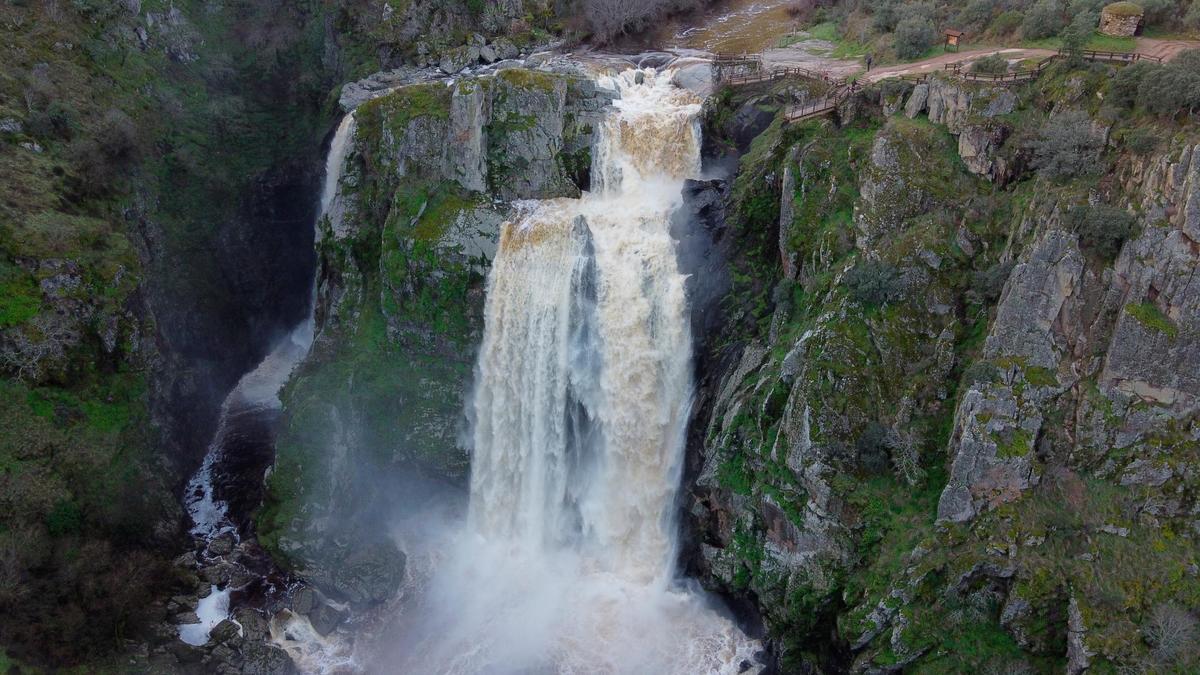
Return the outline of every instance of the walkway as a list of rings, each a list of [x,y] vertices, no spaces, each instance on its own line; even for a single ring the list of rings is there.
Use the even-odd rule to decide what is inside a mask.
[[[811,59],[806,59],[804,67],[768,60],[766,56],[717,57],[713,64],[730,69],[721,79],[728,85],[737,86],[789,78],[802,78],[834,85],[823,98],[790,107],[785,111],[785,120],[790,123],[812,118],[832,112],[862,83],[872,83],[887,79],[926,75],[933,72],[948,70],[961,77],[973,80],[977,77],[962,72],[966,63],[999,53],[1009,61],[1036,60],[1040,62],[1036,68],[1012,72],[1002,76],[978,76],[978,78],[996,81],[1022,81],[1036,78],[1053,59],[1061,55],[1060,51],[1044,49],[1006,48],[985,48],[942,54],[919,62],[881,67],[859,76],[854,83],[845,79],[844,61],[834,68],[822,68]],[[1138,51],[1127,53],[1084,51],[1083,58],[1104,62],[1129,62],[1144,59],[1167,62],[1187,50],[1200,48],[1200,41],[1166,40],[1138,38]]]

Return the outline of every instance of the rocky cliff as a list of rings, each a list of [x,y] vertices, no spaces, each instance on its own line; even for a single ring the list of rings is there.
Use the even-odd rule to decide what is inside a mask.
[[[313,260],[313,233],[323,136],[332,124],[338,83],[406,63],[411,67],[482,35],[503,35],[520,46],[548,39],[553,15],[537,3],[406,3],[364,1],[217,4],[188,1],[79,2],[11,2],[0,6],[0,304],[0,415],[0,659],[0,663],[56,667],[103,663],[113,652],[134,650],[146,627],[166,617],[169,596],[196,583],[169,563],[187,545],[179,492],[208,445],[223,395],[308,311]]]
[[[286,389],[285,414],[265,508],[259,519],[259,538],[299,573],[338,598],[366,605],[390,598],[398,584],[404,561],[380,523],[405,496],[394,489],[416,475],[457,484],[465,479],[468,457],[459,440],[466,425],[463,414],[481,330],[485,274],[496,250],[500,224],[511,214],[514,200],[574,196],[587,187],[593,126],[612,96],[567,67],[552,69],[505,68],[486,76],[403,86],[356,108],[353,143],[330,214],[319,226],[318,334],[313,353]]]
[[[869,89],[843,107],[840,121],[767,128],[742,158],[727,209],[734,285],[723,306],[723,329],[701,361],[702,385],[692,436],[696,476],[687,509],[696,535],[690,566],[710,585],[759,608],[785,673],[811,666],[857,672],[918,669],[938,672],[1180,667],[1198,657],[1185,641],[1164,637],[1172,629],[1194,634],[1200,579],[1196,491],[1196,384],[1191,365],[1197,344],[1195,219],[1200,198],[1194,127],[1096,109],[1113,75],[1106,67],[1072,70],[1063,66],[1033,85],[1010,89],[939,80]],[[1055,128],[1073,127],[1082,168],[1068,176],[1056,171],[1048,145]],[[714,99],[709,115],[715,134],[733,134],[736,120],[763,98]],[[1148,125],[1176,133],[1151,151],[1124,141]]]

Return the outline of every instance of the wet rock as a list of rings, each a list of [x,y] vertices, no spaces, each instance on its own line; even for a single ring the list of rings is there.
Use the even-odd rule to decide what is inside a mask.
[[[236,611],[233,618],[242,628],[242,634],[247,643],[253,643],[264,642],[270,638],[269,622],[256,610],[251,608],[243,608]]]
[[[325,636],[331,633],[343,622],[348,618],[349,614],[347,611],[334,607],[326,602],[319,602],[309,615],[309,620],[313,627],[320,635]]]
[[[676,70],[672,80],[676,86],[688,90],[705,97],[709,96],[714,90],[714,84],[711,64],[705,62],[680,67]]]
[[[216,556],[225,556],[231,553],[235,544],[235,538],[232,533],[226,532],[218,535],[209,541],[207,549],[209,554]]]
[[[175,641],[167,644],[167,651],[177,659],[179,663],[188,664],[199,663],[206,656],[206,652],[202,649],[188,644],[181,641]]]
[[[391,598],[398,589],[403,578],[406,560],[404,556],[391,541],[382,541],[362,546],[351,552],[333,572],[330,587],[339,595],[354,603],[371,604],[382,602]]]
[[[246,675],[290,675],[297,672],[295,665],[288,654],[282,649],[275,646],[259,643],[249,643],[242,650],[242,658],[241,674]]]
[[[731,135],[739,150],[743,152],[749,149],[750,143],[768,127],[774,119],[777,111],[767,100],[756,98],[748,101],[740,106],[735,112],[732,122]]]
[[[7,117],[5,118],[0,118],[0,134],[9,134],[13,135],[20,134],[24,128],[18,119],[11,117]]]
[[[310,587],[305,586],[295,592],[292,598],[290,606],[293,611],[302,615],[308,615],[315,607],[318,601],[316,591]]]
[[[240,641],[242,636],[241,628],[233,621],[229,619],[225,619],[213,627],[210,633],[210,642],[221,644]]]

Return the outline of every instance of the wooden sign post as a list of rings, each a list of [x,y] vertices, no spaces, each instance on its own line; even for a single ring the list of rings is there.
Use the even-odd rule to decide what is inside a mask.
[[[950,51],[950,48],[953,47],[953,51],[957,52],[961,40],[964,35],[962,31],[951,29],[947,29],[944,31],[945,39],[945,51]]]

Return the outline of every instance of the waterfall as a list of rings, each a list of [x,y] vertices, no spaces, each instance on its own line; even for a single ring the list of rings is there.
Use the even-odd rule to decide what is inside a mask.
[[[671,74],[631,70],[599,81],[621,94],[599,128],[592,168],[594,190],[579,198],[523,202],[504,226],[488,280],[484,331],[469,416],[473,421],[473,457],[467,523],[457,551],[447,556],[428,594],[434,600],[413,619],[415,636],[378,668],[394,672],[735,673],[757,648],[699,594],[679,588],[673,579],[677,527],[673,519],[691,396],[691,345],[684,287],[669,229],[670,214],[680,205],[683,182],[700,174],[699,98],[671,84]]]
[[[189,481],[185,494],[185,505],[193,524],[190,533],[204,542],[199,553],[207,558],[207,543],[224,533],[239,541],[237,526],[230,520],[227,504],[217,498],[217,469],[227,448],[254,436],[273,424],[282,407],[279,392],[297,366],[309,352],[314,338],[316,283],[315,277],[307,316],[274,345],[271,350],[255,368],[243,375],[221,404],[217,428],[200,468]],[[341,173],[353,134],[354,119],[351,113],[342,120],[332,141],[327,159],[318,220],[332,215],[341,200],[336,200]],[[194,645],[201,645],[207,642],[211,628],[229,615],[230,587],[216,589],[200,602],[197,612],[199,623],[180,625],[180,639]]]
[[[679,204],[683,181],[700,173],[699,103],[692,94],[650,74],[637,86],[631,71],[611,80],[622,95],[599,131],[593,170],[597,190],[579,200],[553,200],[533,205],[523,217],[505,226],[490,278],[474,408],[475,426],[470,509],[471,524],[483,535],[519,540],[532,547],[576,546],[610,571],[631,578],[666,581],[674,554],[672,512],[691,390],[690,349],[683,276],[679,273],[669,229],[669,215]]]

